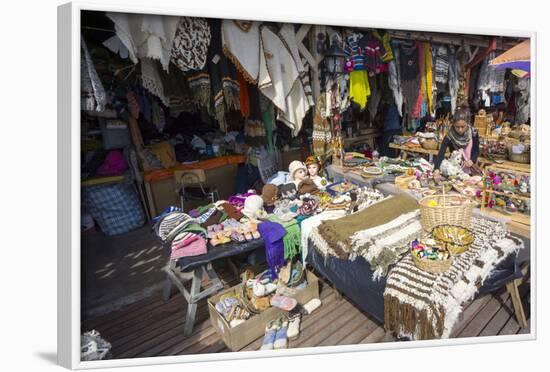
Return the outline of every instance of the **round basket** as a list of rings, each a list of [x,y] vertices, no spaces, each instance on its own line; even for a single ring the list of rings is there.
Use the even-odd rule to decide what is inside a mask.
[[[434,227],[441,225],[448,225],[461,226],[468,229],[470,226],[474,204],[466,197],[462,195],[438,195],[425,196],[419,201],[421,218],[421,224],[425,231],[431,232]],[[435,205],[432,204],[435,200]]]
[[[447,271],[450,267],[452,263],[452,258],[445,260],[439,260],[421,259],[415,256],[417,255],[411,253],[415,266],[422,270],[432,273],[438,274]]]
[[[421,145],[424,149],[431,150],[437,150],[439,146],[437,140],[431,139],[427,139],[423,141]]]
[[[461,254],[465,252],[469,249],[475,238],[474,234],[468,229],[460,226],[440,225],[435,227],[432,231],[432,235],[435,240],[441,244],[448,250],[451,255],[457,255]],[[462,244],[456,243],[456,239],[454,239],[450,236],[458,236],[463,234]]]
[[[528,164],[530,163],[530,152],[529,151],[519,154],[515,154],[511,152],[509,154],[509,160],[513,162]]]

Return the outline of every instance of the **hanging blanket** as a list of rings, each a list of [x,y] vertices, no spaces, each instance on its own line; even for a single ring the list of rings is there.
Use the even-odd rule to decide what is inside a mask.
[[[396,263],[407,250],[403,248],[404,244],[418,236],[422,231],[419,219],[418,203],[415,199],[403,194],[384,199],[359,212],[334,220],[322,222],[319,226],[312,229],[310,236],[315,245],[316,249],[325,255],[332,255],[340,258],[353,260],[358,256],[362,256],[371,264],[375,280],[386,274],[389,266]]]
[[[248,82],[256,84],[258,80],[260,61],[260,40],[259,23],[255,22],[231,20],[222,20],[222,41],[224,54],[232,61]]]
[[[503,224],[485,219],[473,218],[471,227],[476,237],[474,242],[468,251],[456,257],[450,269],[440,274],[432,274],[417,268],[409,255],[402,259],[389,273],[384,294],[384,317],[386,330],[418,339],[448,338],[462,311],[464,304],[473,298],[478,289],[496,266],[510,254],[521,248],[523,244],[520,240],[509,235]]]
[[[258,86],[262,93],[271,100],[278,109],[278,119],[282,121],[292,129],[293,136],[297,135],[301,128],[303,119],[310,107],[308,101],[304,88],[299,78],[299,72],[292,56],[279,37],[267,27],[262,27],[261,31],[260,66]]]
[[[200,70],[204,68],[206,61],[208,49],[211,38],[210,28],[206,20],[201,18],[187,17],[182,17],[178,25],[171,52],[171,60],[178,68],[184,72],[191,70]]]
[[[149,58],[161,61],[164,71],[168,71],[172,47],[178,24],[180,17],[174,16],[149,15],[122,13],[113,13],[109,12],[105,14],[114,22],[116,33],[120,40],[128,50],[130,58],[136,65],[138,62],[138,58]]]
[[[143,58],[139,61],[141,62],[142,86],[152,94],[159,98],[165,106],[169,106],[169,101],[164,93],[164,87],[162,81],[161,76],[157,68],[156,62],[154,60],[147,58]]]
[[[107,101],[106,93],[93,64],[91,57],[83,37],[81,37],[81,107],[83,110],[94,111],[92,110],[101,111],[105,110],[105,105]]]

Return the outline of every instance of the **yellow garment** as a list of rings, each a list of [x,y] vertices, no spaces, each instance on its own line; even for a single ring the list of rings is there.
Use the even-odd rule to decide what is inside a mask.
[[[177,165],[177,163],[174,149],[169,142],[165,141],[163,142],[157,143],[150,146],[151,150],[157,157],[161,161],[163,168],[169,168]]]
[[[425,61],[425,77],[426,87],[427,91],[426,91],[429,110],[430,114],[434,113],[433,106],[433,77],[432,62],[430,48],[430,43],[424,43]]]
[[[352,71],[350,74],[350,88],[349,95],[351,99],[355,102],[360,105],[361,110],[365,108],[368,98],[371,93],[367,73],[365,70],[360,70],[356,71]]]

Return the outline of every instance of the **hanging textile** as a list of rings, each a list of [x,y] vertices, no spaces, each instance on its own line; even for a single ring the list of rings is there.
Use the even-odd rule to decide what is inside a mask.
[[[257,84],[260,66],[260,35],[258,22],[230,20],[222,20],[222,38],[223,52],[234,64],[249,83]]]
[[[530,116],[530,78],[520,78],[514,77],[517,81],[514,87],[515,95],[516,113],[514,123],[517,124],[525,124]]]
[[[381,41],[382,45],[381,52],[381,57],[384,62],[388,62],[394,59],[394,53],[392,47],[390,34],[386,31],[378,31],[378,30],[373,32],[373,36],[374,36]]]
[[[164,94],[164,90],[161,78],[159,73],[155,61],[149,58],[142,58],[140,61],[141,65],[142,83],[143,87],[162,101],[165,106],[168,106],[169,104],[168,100]]]
[[[306,59],[300,57],[296,36],[294,29],[294,25],[290,24],[283,24],[279,32],[279,37],[290,53],[296,65],[299,74],[299,78],[301,82],[307,99],[307,103],[310,107],[314,105],[309,75],[310,67]]]
[[[427,108],[427,112],[431,115],[435,113],[434,109],[433,98],[433,78],[432,59],[431,48],[430,43],[426,42],[424,44],[425,61],[424,59],[425,67],[425,87]]]
[[[123,59],[127,59],[129,56],[129,52],[128,50],[117,35],[115,35],[110,38],[106,40],[102,43],[106,48],[110,50],[114,53],[118,55]]]
[[[393,54],[393,59],[388,62],[388,85],[391,90],[393,94],[393,97],[399,113],[399,116],[403,116],[402,110],[403,102],[403,98],[400,81],[401,81],[399,71],[399,50],[400,49],[396,48]]]
[[[400,44],[399,57],[399,70],[401,82],[401,88],[406,110],[410,117],[414,117],[413,113],[420,91],[420,83],[419,54],[417,46],[415,42],[404,42]]]
[[[204,68],[211,39],[210,27],[205,19],[193,17],[181,17],[179,22],[171,51],[171,60],[181,71],[185,72],[191,70],[200,70]]]
[[[318,98],[315,108],[315,114],[313,120],[312,145],[314,155],[322,157],[329,155],[332,138],[332,131],[330,123],[326,116],[326,95],[321,94]]]
[[[373,76],[369,76],[369,85],[371,90],[371,94],[368,101],[367,106],[369,112],[369,116],[372,123],[374,119],[378,110],[378,107],[382,97],[382,93],[381,86],[379,78],[378,80],[379,75],[375,75]]]
[[[369,82],[366,70],[361,70],[359,71],[354,71],[350,72],[350,88],[349,95],[351,99],[359,105],[361,110],[365,108],[368,98],[371,95]]]
[[[235,111],[240,109],[240,101],[239,84],[236,70],[232,63],[230,63],[223,52],[221,30],[221,21],[214,19],[208,19],[209,26],[211,31],[211,40],[205,67],[200,71],[190,73],[188,79],[189,86],[198,105],[207,109],[208,114],[214,116],[218,122],[222,131],[226,131],[227,127],[226,114],[229,111]]]
[[[458,90],[459,86],[458,75],[459,74],[458,69],[458,62],[456,52],[453,46],[449,46],[449,76],[448,80],[450,97],[451,97],[451,113],[453,116],[457,106]]]
[[[104,111],[107,100],[106,93],[97,73],[83,37],[81,35],[81,56],[80,60],[81,64],[81,107],[83,110],[94,111]]]
[[[248,145],[256,147],[266,146],[268,142],[266,129],[262,120],[262,114],[260,104],[260,93],[256,85],[248,85],[249,103],[250,112],[249,115],[245,120],[245,140]]]
[[[239,84],[240,102],[240,111],[243,118],[248,118],[250,115],[250,102],[247,83],[244,78],[242,74],[238,70],[237,75]]]
[[[303,119],[310,107],[302,84],[299,79],[299,73],[290,52],[288,51],[279,37],[267,27],[263,26],[261,30],[260,69],[258,84],[260,91],[271,100],[278,110],[278,114],[277,119],[285,123],[288,127],[292,129],[292,135],[296,136],[301,128]]]
[[[106,15],[114,22],[116,34],[124,45],[128,50],[130,59],[137,65],[138,59],[147,58],[155,60],[159,60],[164,70],[169,71],[168,67],[170,59],[173,43],[180,17],[142,14],[120,13],[107,12]]]
[[[448,50],[446,46],[442,45],[436,48],[435,69],[435,82],[443,84],[447,84],[449,76],[449,59]]]
[[[183,74],[177,70],[173,69],[171,74],[166,73],[163,69],[157,69],[160,76],[163,88],[163,92],[168,101],[171,115],[174,116],[175,113],[188,112],[192,113],[197,111],[199,105],[196,103],[187,79],[184,74]]]
[[[272,156],[275,152],[275,144],[276,140],[275,137],[276,133],[274,130],[275,117],[274,114],[274,107],[271,101],[266,97],[263,94],[259,94],[260,107],[262,120],[265,128],[267,143],[267,150]]]

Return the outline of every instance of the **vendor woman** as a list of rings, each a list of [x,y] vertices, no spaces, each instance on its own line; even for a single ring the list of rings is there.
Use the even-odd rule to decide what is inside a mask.
[[[476,163],[479,153],[479,136],[476,130],[470,124],[470,113],[467,107],[458,108],[455,113],[452,124],[447,134],[442,141],[439,151],[434,161],[434,178],[440,178],[440,166],[445,157],[447,149],[451,151],[463,149],[463,169],[466,173],[470,174],[470,168]]]

